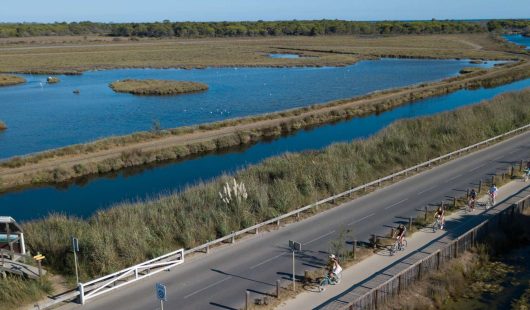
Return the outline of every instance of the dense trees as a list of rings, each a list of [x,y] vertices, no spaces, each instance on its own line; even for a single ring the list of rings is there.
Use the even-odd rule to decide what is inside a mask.
[[[502,21],[498,20],[491,21],[486,24],[482,22],[458,21],[416,21],[404,22],[398,21],[360,22],[337,20],[299,21],[268,21],[246,22],[171,22],[167,20],[162,22],[144,23],[103,23],[81,22],[44,24],[36,23],[0,24],[0,37],[54,36],[67,35],[85,35],[94,34],[116,36],[163,37],[243,37],[266,36],[295,35],[311,36],[322,35],[345,34],[373,35],[386,34],[423,34],[446,33],[470,33],[490,31],[509,28],[523,29],[529,25],[529,21],[521,20]]]

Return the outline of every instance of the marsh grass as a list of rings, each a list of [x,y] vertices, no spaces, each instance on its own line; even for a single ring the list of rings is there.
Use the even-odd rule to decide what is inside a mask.
[[[42,278],[41,281],[27,279],[17,276],[8,275],[4,278],[0,278],[0,310],[4,310],[15,309],[23,305],[40,299],[53,292],[52,282],[46,277]]]
[[[186,81],[156,80],[151,79],[145,80],[126,79],[126,80],[117,81],[109,84],[109,85],[115,92],[128,93],[136,95],[156,95],[161,96],[170,95],[174,95],[197,92],[208,90],[208,85],[202,83]]]
[[[179,247],[189,248],[285,213],[323,198],[447,153],[530,123],[530,89],[520,92],[503,94],[488,102],[431,117],[398,121],[371,138],[333,145],[321,151],[311,151],[300,153],[290,153],[269,159],[240,171],[188,188],[184,191],[136,203],[123,203],[107,210],[101,210],[86,220],[55,214],[44,219],[23,223],[29,248],[46,254],[49,264],[59,271],[69,274],[74,266],[69,251],[69,236],[76,235],[81,241],[81,252],[79,256],[82,279],[108,273],[159,255]],[[224,184],[233,178],[244,183],[249,197],[236,207],[222,202],[218,195]],[[418,133],[422,135],[423,139],[418,139]]]
[[[0,74],[0,87],[3,86],[8,86],[20,84],[24,83],[27,81],[23,78],[18,76],[12,75]]]

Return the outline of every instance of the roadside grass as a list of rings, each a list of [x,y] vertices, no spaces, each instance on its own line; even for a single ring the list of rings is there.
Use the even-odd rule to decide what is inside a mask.
[[[124,80],[116,81],[109,84],[109,87],[116,92],[129,93],[136,95],[174,95],[197,92],[204,91],[208,89],[207,85],[203,83],[184,81],[158,80],[144,80],[126,79]]]
[[[248,167],[231,175],[225,175],[209,182],[190,187],[181,192],[135,203],[123,203],[106,210],[101,210],[86,220],[53,213],[45,219],[24,223],[28,246],[33,251],[40,251],[46,255],[48,264],[61,273],[70,273],[73,268],[73,261],[69,251],[69,236],[78,236],[81,246],[79,260],[82,280],[111,272],[181,247],[189,248],[285,213],[318,200],[444,154],[514,129],[530,122],[530,107],[527,103],[530,97],[530,89],[520,92],[503,94],[490,101],[430,117],[399,121],[369,139],[337,144],[320,151],[286,154],[266,160],[262,163]],[[245,184],[248,198],[238,203],[224,203],[218,196],[224,184],[233,178]],[[418,132],[425,138],[418,139]]]
[[[25,83],[26,81],[24,78],[17,76],[14,75],[0,74],[0,87],[5,86],[10,86]]]
[[[47,277],[42,278],[41,281],[23,278],[19,276],[8,275],[5,277],[0,279],[0,310],[4,310],[15,309],[21,305],[36,301],[53,292],[53,287],[50,281]]]
[[[446,94],[464,88],[493,87],[530,76],[527,62],[506,65],[491,76],[484,76],[479,72],[467,74],[466,77],[455,77],[439,82],[377,92],[356,98],[333,101],[325,104],[280,112],[187,127],[182,127],[165,130],[154,130],[150,132],[140,132],[125,136],[108,138],[85,144],[80,144],[43,152],[25,157],[16,157],[0,163],[0,167],[15,168],[53,158],[92,153],[149,141],[199,132],[205,132],[227,128],[223,134],[205,141],[178,145],[170,147],[161,147],[155,150],[145,151],[138,149],[130,149],[115,157],[91,162],[65,165],[60,168],[44,170],[40,169],[10,178],[3,178],[0,184],[0,190],[4,191],[10,188],[22,187],[31,184],[54,183],[92,174],[99,174],[134,166],[185,158],[194,155],[221,150],[236,146],[251,144],[266,138],[276,137],[294,132],[298,130],[332,122],[385,111],[397,106],[434,96]],[[228,131],[231,126],[253,124],[261,121],[275,121],[248,130]],[[355,100],[370,100],[356,105]],[[377,99],[384,95],[389,95],[385,98]]]

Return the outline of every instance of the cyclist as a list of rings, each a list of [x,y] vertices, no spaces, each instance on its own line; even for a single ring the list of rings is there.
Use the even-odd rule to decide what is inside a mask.
[[[444,213],[445,215],[445,210],[444,210],[441,205],[436,211],[434,217],[439,219],[440,225],[440,229],[442,229],[443,231],[445,224],[445,218]]]
[[[492,205],[495,204],[495,200],[497,195],[498,190],[495,184],[493,184],[489,190],[489,194],[491,198],[492,202]]]
[[[474,210],[475,206],[476,198],[477,198],[477,194],[475,190],[476,189],[472,189],[469,195],[469,208],[470,206],[471,210]]]
[[[405,237],[406,232],[406,228],[405,225],[401,224],[400,224],[397,229],[395,234],[398,236],[396,238],[399,242],[400,247],[403,247],[403,241]]]
[[[530,167],[528,167],[524,169],[524,173],[523,178],[524,178],[524,182],[527,182],[530,177]],[[529,163],[530,165],[530,160]]]
[[[328,268],[329,266],[329,273],[330,279],[333,279],[335,283],[339,283],[340,281],[341,276],[342,268],[339,263],[337,257],[333,254],[332,253],[329,257]]]

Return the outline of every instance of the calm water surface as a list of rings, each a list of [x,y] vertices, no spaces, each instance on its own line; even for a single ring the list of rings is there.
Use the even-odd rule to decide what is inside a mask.
[[[270,54],[268,55],[272,58],[289,59],[293,59],[300,58],[300,55],[296,54],[283,54],[273,53],[275,54]]]
[[[414,60],[384,59],[377,61],[363,61],[347,67],[301,68],[211,68],[202,70],[150,69],[130,69],[87,72],[80,76],[60,76],[60,83],[51,85],[45,84],[46,76],[23,75],[29,83],[0,89],[0,118],[10,128],[0,133],[0,159],[88,141],[113,135],[121,135],[150,129],[154,121],[158,120],[163,128],[176,127],[295,108],[342,98],[347,98],[378,90],[436,80],[456,75],[462,67],[471,66],[466,60]],[[113,93],[107,83],[126,78],[149,79],[172,79],[204,82],[211,87],[207,92],[177,96],[152,97]],[[73,94],[73,89],[80,89],[80,95]],[[495,62],[490,62],[482,66],[491,66]]]
[[[295,152],[304,150],[321,149],[333,143],[371,136],[391,123],[400,119],[431,115],[441,112],[451,110],[487,99],[501,93],[530,87],[530,79],[491,89],[463,90],[444,96],[432,98],[401,107],[376,115],[353,119],[300,132],[268,142],[261,142],[242,151],[225,154],[209,155],[191,160],[167,164],[144,170],[127,170],[111,177],[104,177],[90,180],[85,184],[74,184],[63,188],[47,187],[31,189],[0,195],[0,215],[10,215],[19,220],[27,220],[42,217],[51,212],[58,212],[85,217],[89,216],[98,209],[107,207],[117,202],[143,199],[174,191],[178,191],[188,185],[213,178],[227,172],[231,172],[248,165],[260,162],[266,158],[287,152]]]
[[[506,35],[502,37],[506,38],[509,42],[510,41],[516,44],[521,45],[526,47],[526,49],[530,49],[530,37],[526,37],[519,34],[514,34],[510,35]]]

